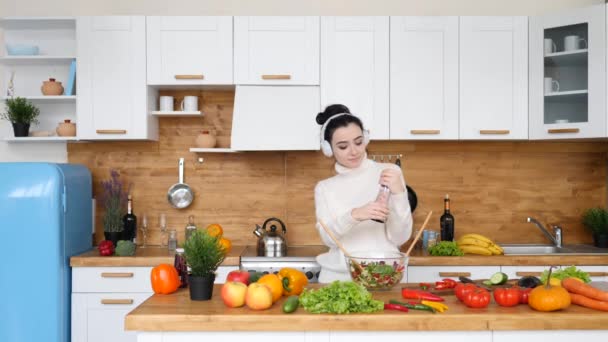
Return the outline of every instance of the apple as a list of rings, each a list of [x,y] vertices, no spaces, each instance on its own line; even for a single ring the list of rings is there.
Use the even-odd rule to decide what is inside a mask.
[[[254,310],[262,310],[267,309],[271,307],[273,303],[273,299],[271,291],[269,287],[264,284],[258,283],[253,283],[248,286],[245,301],[246,305],[250,308]]]
[[[244,306],[245,302],[246,295],[248,291],[247,285],[240,282],[229,281],[224,284],[221,289],[221,297],[223,301],[226,306],[234,308]]]
[[[242,283],[246,285],[249,285],[250,279],[250,273],[246,271],[235,270],[228,273],[226,280],[227,281],[241,282]]]

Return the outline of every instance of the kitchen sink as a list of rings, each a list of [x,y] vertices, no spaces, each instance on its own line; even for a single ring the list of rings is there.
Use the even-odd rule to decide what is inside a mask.
[[[536,255],[559,254],[591,254],[595,255],[600,254],[604,254],[608,255],[608,249],[599,248],[589,245],[565,245],[562,247],[557,247],[553,245],[522,244],[521,244],[501,244],[505,255]]]

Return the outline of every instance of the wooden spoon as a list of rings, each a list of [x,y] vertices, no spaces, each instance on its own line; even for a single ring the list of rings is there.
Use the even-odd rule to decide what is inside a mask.
[[[423,230],[425,229],[428,222],[432,214],[432,211],[430,211],[427,216],[422,226],[418,232],[410,246],[406,252],[406,257],[409,257],[409,255],[415,245],[419,239],[422,234]]]
[[[353,264],[353,265],[357,271],[361,272],[363,270],[361,266],[356,260],[352,259],[352,256],[348,253],[344,247],[335,236],[331,230],[320,220],[319,223],[321,226],[334,242],[342,252],[345,256],[349,257]]]

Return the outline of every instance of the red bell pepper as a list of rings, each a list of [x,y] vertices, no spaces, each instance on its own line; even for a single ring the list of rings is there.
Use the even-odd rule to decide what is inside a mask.
[[[471,283],[458,283],[455,287],[455,294],[457,298],[462,302],[467,294],[475,290],[477,287],[475,284]]]
[[[446,278],[441,281],[439,281],[435,282],[435,288],[436,290],[451,289],[455,287],[457,283],[457,282],[452,279]]]
[[[432,284],[430,283],[419,283],[419,286],[421,290],[428,290],[432,288]]]
[[[114,246],[112,242],[108,240],[104,240],[99,243],[98,248],[99,252],[101,256],[109,256],[113,255],[114,251]]]
[[[519,303],[522,304],[528,304],[529,298],[529,293],[534,289],[532,288],[520,288],[519,291]]]
[[[436,295],[426,291],[411,289],[406,288],[402,288],[402,297],[406,299],[416,299],[420,300],[439,301],[444,301],[444,299],[439,296]]]
[[[463,302],[467,307],[474,308],[484,308],[488,306],[491,297],[489,292],[486,290],[478,287],[474,290],[466,295]]]
[[[498,305],[506,307],[510,307],[518,305],[520,301],[520,291],[516,286],[511,288],[498,288],[493,291],[493,296],[495,301]]]

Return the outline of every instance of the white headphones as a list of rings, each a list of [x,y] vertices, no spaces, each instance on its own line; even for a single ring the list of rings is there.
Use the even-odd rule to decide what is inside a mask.
[[[326,127],[330,121],[337,117],[345,115],[353,115],[349,113],[339,113],[332,116],[323,124],[321,128],[320,139],[320,144],[322,153],[327,157],[333,157],[333,151],[330,142],[324,139]],[[363,142],[366,146],[369,143],[370,139],[368,130],[363,130]]]

